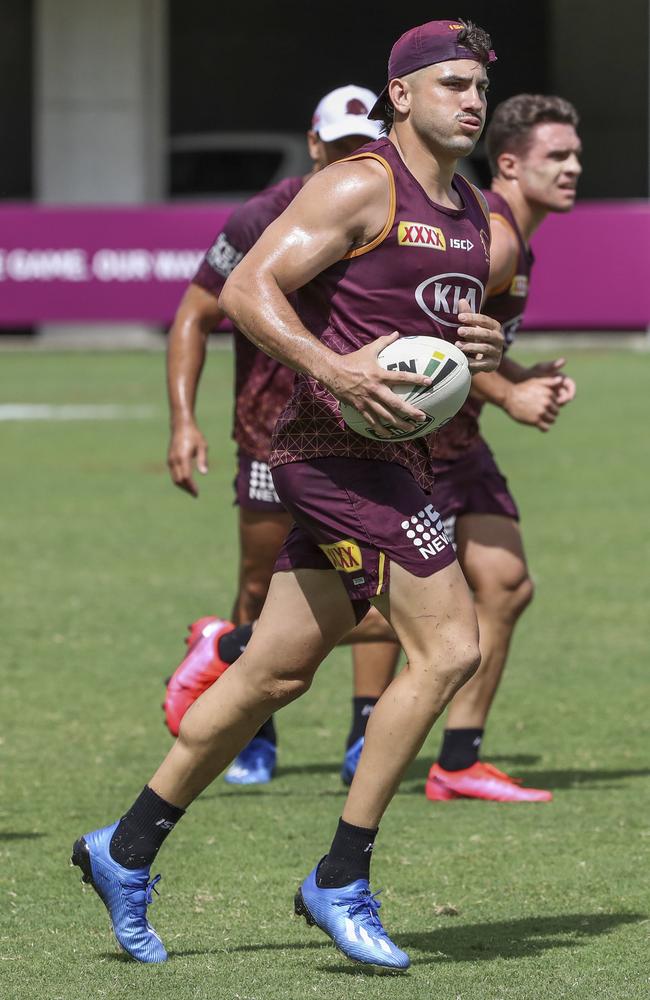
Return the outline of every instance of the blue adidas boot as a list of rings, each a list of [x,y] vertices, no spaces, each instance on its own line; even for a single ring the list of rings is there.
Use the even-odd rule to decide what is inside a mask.
[[[360,879],[340,888],[318,888],[316,881],[317,866],[302,883],[295,897],[294,906],[296,915],[304,916],[309,926],[316,925],[327,934],[346,957],[357,962],[383,969],[404,970],[410,966],[410,958],[392,942],[383,927],[378,915],[380,904],[375,894],[371,894],[367,879]]]
[[[357,768],[363,747],[365,738],[363,736],[358,739],[346,750],[340,774],[343,784],[347,786],[351,785],[353,779]]]
[[[227,783],[244,785],[270,783],[276,767],[277,749],[275,745],[262,737],[256,736],[248,743],[238,755],[224,774],[224,779]]]
[[[163,963],[168,956],[160,938],[147,919],[147,907],[152,901],[152,895],[160,875],[150,881],[150,867],[129,870],[115,862],[110,855],[109,845],[118,822],[109,826],[86,834],[76,841],[73,847],[71,862],[80,868],[83,874],[82,881],[91,885],[102,901],[108,911],[117,941],[126,952],[138,961],[145,963]]]

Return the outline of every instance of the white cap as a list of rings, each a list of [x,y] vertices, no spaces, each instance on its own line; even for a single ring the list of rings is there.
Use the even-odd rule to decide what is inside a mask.
[[[380,138],[380,124],[366,117],[376,101],[376,96],[371,90],[354,85],[348,85],[336,89],[327,94],[319,103],[313,115],[312,127],[323,142],[331,142],[352,135],[359,135],[374,139]]]

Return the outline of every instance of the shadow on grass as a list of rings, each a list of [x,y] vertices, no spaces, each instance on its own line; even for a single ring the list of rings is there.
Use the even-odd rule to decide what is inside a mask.
[[[322,774],[337,773],[341,770],[342,759],[334,762],[308,763],[300,765],[278,766],[277,772],[277,776],[280,777],[298,774]]]
[[[499,754],[486,757],[490,762],[513,771],[515,776],[528,786],[555,790],[585,787],[616,787],[615,783],[628,778],[647,777],[650,773],[650,768],[606,769],[531,770],[530,766],[540,760],[539,755],[527,754]],[[321,788],[310,785],[305,793],[292,788],[283,788],[281,779],[288,776],[297,775],[338,774],[342,765],[339,761],[279,767],[275,778],[269,785],[231,786],[224,782],[216,783],[213,791],[203,794],[199,801],[208,801],[216,797],[247,796],[337,797],[348,791],[341,782],[340,788]],[[423,757],[413,762],[406,774],[398,793],[404,795],[421,794],[433,759]]]
[[[553,789],[566,789],[581,786],[602,788],[605,782],[608,788],[615,788],[613,783],[629,778],[647,777],[650,773],[650,768],[646,768],[614,769],[575,769],[522,772],[517,775],[526,784],[533,784],[537,787]]]
[[[360,963],[348,960],[340,963],[332,964],[320,965],[316,967],[317,971],[327,973],[360,976],[388,978],[409,978],[409,970],[389,969],[380,969],[369,966],[365,966]]]
[[[339,773],[341,768],[342,758],[334,762],[312,763],[306,763],[302,765],[278,766],[277,776],[281,777],[289,775]],[[490,761],[507,763],[511,766],[530,766],[540,761],[540,755],[528,754],[504,754],[499,756],[490,756]],[[424,756],[411,763],[404,780],[421,778],[426,780],[433,758]]]
[[[0,831],[0,842],[8,842],[20,840],[32,840],[42,838],[46,836],[46,834],[39,832],[16,832],[12,831],[8,832]]]
[[[298,775],[339,774],[342,763],[342,755],[340,759],[329,762],[315,762],[285,766],[279,765],[274,780],[289,776]],[[523,754],[505,754],[498,756],[490,756],[489,761],[507,763],[511,766],[531,766],[539,761],[541,755]],[[428,757],[423,757],[411,763],[404,780],[426,779],[433,759]]]
[[[259,797],[270,799],[290,797],[296,799],[311,799],[332,797],[339,799],[347,793],[347,789],[341,785],[341,789],[309,788],[303,791],[292,788],[278,788],[274,781],[273,787],[266,786],[241,786],[237,788],[229,789],[228,787],[222,788],[212,794],[203,793],[198,801],[208,801],[216,799],[233,798],[239,798],[243,800],[250,797],[254,798]]]
[[[532,765],[536,763],[540,760],[540,755],[524,754],[503,754],[498,756],[488,755],[486,759],[495,764],[507,765],[511,767],[523,767]],[[420,780],[425,781],[428,775],[429,770],[435,758],[433,757],[422,756],[414,761],[407,770],[404,780],[406,783],[410,780]]]
[[[415,952],[411,956],[414,966],[446,962],[470,962],[537,957],[552,949],[578,947],[586,944],[588,939],[609,933],[618,927],[647,920],[649,915],[636,913],[608,914],[576,913],[439,928],[434,930],[396,935],[396,943],[405,950]],[[322,938],[311,941],[258,942],[234,946],[173,950],[169,951],[170,957],[267,952],[331,951],[333,944]],[[319,971],[342,973],[351,975],[376,974],[376,970],[366,969],[361,965],[340,961],[317,966]],[[117,961],[129,961],[128,957],[118,953],[104,953],[101,957]]]
[[[324,939],[319,941],[309,942],[274,943],[258,943],[247,945],[200,949],[171,950],[168,954],[174,957],[183,957],[196,955],[215,954],[223,955],[239,953],[248,953],[270,951],[298,951],[314,949],[319,950],[328,949],[332,947],[331,943]]]
[[[622,769],[594,769],[530,770],[517,768],[513,774],[526,786],[554,790],[582,787],[615,788],[617,783],[627,778],[638,778],[650,775],[650,768]],[[414,763],[408,771],[398,794],[421,794],[428,772],[428,764],[423,760]],[[502,763],[516,761],[516,757],[496,756],[489,755],[486,759],[491,763]]]
[[[406,950],[412,949],[434,956],[427,958],[414,958],[414,964],[429,964],[433,962],[472,962],[499,959],[513,959],[538,956],[551,949],[575,947],[585,943],[585,939],[606,934],[620,926],[640,922],[647,919],[647,915],[638,913],[604,914],[580,913],[517,919],[517,920],[449,927],[397,936],[397,944]]]

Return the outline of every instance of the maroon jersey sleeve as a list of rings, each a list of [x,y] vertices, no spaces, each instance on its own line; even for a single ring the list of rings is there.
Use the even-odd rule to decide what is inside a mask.
[[[288,178],[254,196],[246,202],[237,207],[205,255],[192,282],[218,297],[229,275],[242,258],[253,246],[270,223],[281,214],[291,201],[302,185],[302,178]]]
[[[218,235],[204,257],[192,282],[218,297],[230,273],[257,240],[263,230],[259,228],[259,224],[251,205],[247,202],[236,209],[223,230]]]

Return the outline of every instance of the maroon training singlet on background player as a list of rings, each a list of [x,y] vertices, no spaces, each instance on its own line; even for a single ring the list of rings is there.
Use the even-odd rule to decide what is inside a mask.
[[[384,229],[370,244],[352,251],[298,291],[298,314],[308,330],[336,353],[347,354],[397,329],[402,335],[431,335],[455,342],[460,299],[467,299],[471,310],[479,313],[489,273],[489,224],[475,188],[458,174],[452,183],[464,206],[458,210],[433,204],[387,137],[368,144],[349,159],[374,158],[386,168],[390,185],[390,210]],[[313,378],[298,373],[290,401],[278,421],[272,443],[271,467],[328,456],[378,460],[406,466],[426,493],[432,486],[429,449],[425,439],[389,443],[362,438],[343,423],[336,398]]]
[[[269,457],[271,436],[276,421],[290,395],[294,378],[294,372],[255,347],[242,333],[234,330],[235,365],[235,402],[233,436],[240,450],[252,459],[266,463]],[[236,209],[206,255],[192,282],[218,297],[228,277],[236,265],[257,241],[266,228],[286,209],[303,185],[303,177],[292,177],[264,190]]]
[[[525,243],[509,205],[502,196],[492,191],[484,191],[490,210],[490,218],[508,226],[514,233],[518,246],[518,254],[514,270],[501,287],[494,290],[484,304],[483,312],[501,323],[505,339],[504,352],[510,347],[521,324],[527,301],[529,280],[534,260],[533,253]],[[463,457],[469,449],[478,443],[480,436],[479,420],[484,402],[470,396],[459,412],[441,431],[427,439],[430,445],[434,466],[434,474],[446,471],[449,462]],[[436,461],[441,463],[437,468]]]

